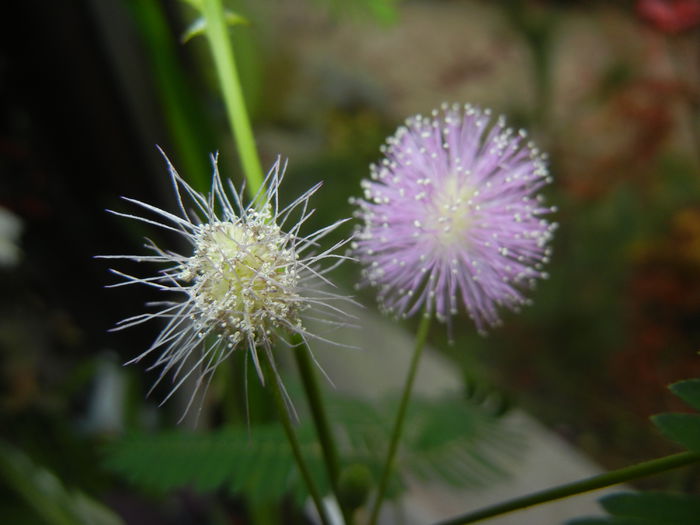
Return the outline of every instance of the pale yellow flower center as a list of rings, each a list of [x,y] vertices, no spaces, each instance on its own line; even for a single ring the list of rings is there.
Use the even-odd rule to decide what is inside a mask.
[[[251,212],[244,222],[220,222],[203,225],[195,252],[181,275],[182,280],[194,281],[193,296],[200,310],[209,321],[214,320],[226,334],[231,344],[236,344],[247,335],[252,335],[255,339],[272,328],[288,323],[297,324],[300,299],[296,292],[298,277],[296,266],[296,255],[293,250],[286,248],[287,238],[267,215]]]
[[[430,231],[436,238],[441,246],[448,247],[464,243],[465,235],[472,225],[473,221],[473,212],[474,206],[472,200],[476,193],[473,187],[462,182],[457,175],[452,175],[434,188],[434,192],[426,210],[426,231]]]

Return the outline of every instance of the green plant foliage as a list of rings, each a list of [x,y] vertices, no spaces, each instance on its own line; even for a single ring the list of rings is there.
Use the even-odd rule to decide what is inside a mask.
[[[692,414],[680,414],[669,413],[657,415],[652,418],[657,427],[662,431],[664,435],[680,444],[690,450],[696,452],[700,452],[700,415]]]
[[[206,29],[206,20],[202,17],[197,17],[186,29],[181,38],[182,43],[186,43],[196,36],[203,35]],[[225,9],[224,11],[225,21],[228,26],[247,25],[250,23],[247,19],[236,13],[230,10]]]
[[[605,517],[581,518],[569,521],[566,525],[696,525],[700,517],[700,497],[694,495],[652,492],[643,492],[639,493],[619,493],[600,498],[600,504],[610,515]],[[651,419],[664,435],[694,452],[700,452],[700,414],[664,413],[655,416]],[[669,386],[670,390],[692,407],[700,410],[700,379],[696,378],[677,382]]]
[[[16,492],[43,522],[52,525],[122,525],[122,520],[110,510],[81,492],[66,488],[52,472],[35,464],[20,451],[8,444],[0,441],[0,476],[7,486]],[[22,518],[22,524],[33,518]],[[4,510],[0,509],[0,515],[6,516]],[[18,519],[12,523],[19,523]]]
[[[688,414],[666,413],[653,416],[652,420],[664,435],[680,444],[693,452],[700,452],[700,415],[696,414]],[[700,379],[691,379],[678,382],[669,386],[671,391],[695,409],[700,409]]]
[[[600,498],[601,505],[610,515],[598,518],[582,518],[569,521],[566,525],[697,525],[700,514],[700,497],[693,495],[653,492],[645,492],[641,493],[619,493]]]
[[[209,491],[221,487],[245,496],[253,503],[277,501],[290,493],[300,501],[306,496],[305,487],[297,473],[293,458],[282,428],[275,424],[262,424],[250,427],[231,427],[206,434],[172,431],[153,434],[132,434],[113,444],[107,450],[107,466],[146,490],[165,491],[176,487],[189,486],[201,491]],[[417,399],[407,416],[405,441],[397,462],[399,472],[427,479],[434,479],[461,486],[482,485],[505,473],[504,455],[515,456],[515,435],[503,429],[495,417],[461,399],[443,398],[430,400]],[[334,398],[328,403],[336,425],[334,429],[340,441],[343,463],[365,465],[376,477],[380,471],[391,428],[394,401],[374,405],[362,400],[347,398]],[[329,490],[322,456],[309,417],[302,417],[302,423],[297,429],[302,450],[312,475],[324,493]],[[393,492],[402,485],[397,479]]]
[[[210,491],[224,486],[232,492],[245,494],[253,504],[277,500],[286,493],[301,489],[303,484],[297,478],[292,455],[281,427],[270,425],[255,425],[249,430],[244,427],[233,427],[205,434],[170,431],[150,435],[142,434],[133,434],[114,444],[108,449],[107,466],[125,476],[134,484],[150,490],[163,492],[176,487],[191,486],[201,491]],[[321,457],[307,433],[300,437],[304,454],[315,479],[326,487]]]
[[[654,492],[645,493],[624,493],[608,496],[601,499],[601,506],[612,515],[626,516],[661,523],[685,524],[696,523],[700,513],[700,498],[690,495]]]
[[[689,405],[697,410],[700,410],[700,378],[691,379],[677,382],[669,386],[669,389]]]
[[[493,424],[495,420],[477,410],[465,413],[464,407],[474,407],[457,398],[449,398],[437,403],[426,400],[416,399],[409,408],[405,433],[405,452],[398,460],[399,468],[421,476],[425,479],[440,479],[456,486],[468,485],[477,486],[493,481],[505,474],[505,470],[489,458],[502,457],[506,452],[515,450],[516,440],[508,441],[503,433],[503,429]]]

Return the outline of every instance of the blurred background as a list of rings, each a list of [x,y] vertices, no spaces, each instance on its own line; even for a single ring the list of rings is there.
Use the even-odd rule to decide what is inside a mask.
[[[319,210],[308,230],[353,214],[347,198],[356,194],[384,139],[409,115],[428,112],[442,102],[470,102],[506,115],[512,125],[529,129],[537,144],[550,154],[554,184],[546,191],[559,223],[548,279],[532,295],[534,304],[483,339],[466,320],[458,323],[453,346],[442,329],[433,330],[432,343],[463,370],[466,390],[485,386],[526,411],[608,469],[674,451],[647,422],[652,413],[683,409],[666,390],[667,383],[700,375],[700,3],[696,1],[360,0],[236,0],[227,4],[251,22],[231,29],[263,164],[269,167],[278,154],[289,159],[285,190],[290,199],[317,181],[325,181],[313,204]],[[126,211],[122,194],[166,208],[174,205],[158,143],[192,185],[205,191],[210,173],[209,152],[220,151],[222,172],[240,182],[240,171],[204,38],[180,42],[195,13],[187,4],[170,0],[90,0],[59,2],[29,0],[4,7],[0,55],[0,432],[3,450],[0,485],[0,511],[18,523],[53,522],[30,508],[31,484],[22,478],[49,469],[68,494],[73,488],[113,509],[128,523],[247,523],[240,501],[220,494],[194,495],[184,490],[164,497],[135,488],[103,464],[103,447],[132,430],[173,428],[181,410],[178,400],[158,409],[159,393],[144,397],[153,377],[140,367],[120,367],[147,347],[158,329],[155,325],[117,333],[106,332],[117,320],[137,314],[152,295],[135,288],[103,289],[114,280],[96,254],[141,253],[142,238],[154,232],[104,213],[106,208]],[[698,489],[698,471],[689,470],[645,482],[649,486]],[[226,390],[215,382],[203,427],[216,428],[224,419],[219,408]],[[350,291],[359,277],[359,268],[348,263],[335,276]],[[375,316],[373,290],[360,290],[357,296]]]

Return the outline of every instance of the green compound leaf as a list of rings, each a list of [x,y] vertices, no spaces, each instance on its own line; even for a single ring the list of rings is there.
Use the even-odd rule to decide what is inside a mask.
[[[619,493],[603,497],[599,501],[610,516],[590,518],[580,518],[568,521],[566,525],[697,525],[700,521],[700,497],[694,495],[654,492],[643,492],[639,493]],[[664,435],[685,447],[691,452],[700,453],[700,414],[664,413],[652,417],[652,421]],[[672,392],[694,408],[700,410],[700,379],[689,379],[672,384],[668,387]]]
[[[442,480],[456,486],[481,486],[501,478],[507,473],[495,458],[501,459],[510,452],[517,450],[517,442],[512,434],[505,434],[497,419],[458,398],[446,398],[439,403],[423,399],[416,399],[409,408],[404,437],[404,448],[398,458],[399,468],[424,479]]]
[[[679,397],[690,406],[700,411],[700,378],[696,378],[694,379],[680,381],[670,385],[669,388],[673,393]]]
[[[646,492],[642,493],[621,493],[611,495],[601,498],[600,502],[604,509],[614,516],[620,516],[640,519],[650,523],[655,523],[673,525],[687,525],[696,524],[700,518],[700,498],[692,495],[656,492]]]
[[[174,431],[157,433],[152,435],[133,434],[114,444],[109,448],[106,462],[108,467],[122,474],[134,484],[143,488],[163,492],[176,487],[191,486],[201,491],[211,491],[223,486],[228,487],[232,492],[245,494],[253,504],[277,500],[283,495],[294,491],[298,494],[301,486],[294,470],[293,458],[282,429],[274,425],[257,425],[249,430],[245,428],[229,428],[209,434],[190,433]],[[304,455],[316,481],[326,488],[323,467],[320,456],[306,432],[300,438]]]
[[[700,453],[700,415],[696,414],[665,413],[651,417],[653,423],[659,428],[664,435],[680,444],[690,450],[694,452]],[[695,409],[700,409],[700,379],[690,379],[677,382],[668,387],[671,391]]]
[[[700,517],[700,497],[692,495],[656,492],[631,493],[616,493],[603,497],[599,501],[602,506],[611,516],[596,518],[582,518],[569,521],[566,525],[697,525]]]
[[[651,419],[664,435],[682,445],[692,451],[700,453],[700,415],[692,414],[683,414],[667,413],[654,416]]]
[[[278,501],[290,493],[300,502],[306,497],[306,489],[298,473],[282,428],[274,423],[250,427],[233,427],[206,434],[174,431],[151,434],[132,434],[113,444],[107,450],[106,465],[139,487],[149,490],[164,491],[183,486],[190,486],[201,491],[210,491],[222,487],[247,497],[252,504]],[[399,474],[394,482],[393,495],[403,485],[400,476],[408,474],[427,479],[440,480],[457,486],[480,486],[504,475],[505,457],[514,458],[516,451],[514,435],[504,430],[497,419],[480,408],[456,397],[430,400],[417,399],[407,415],[405,440],[397,460]],[[377,405],[362,400],[336,397],[327,400],[344,463],[364,465],[375,477],[379,475],[391,431],[394,400]],[[329,491],[323,460],[309,417],[302,416],[302,422],[297,431],[302,450],[312,476],[324,494]]]

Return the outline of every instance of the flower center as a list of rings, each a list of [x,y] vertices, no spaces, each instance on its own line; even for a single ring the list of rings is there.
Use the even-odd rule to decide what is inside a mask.
[[[254,339],[285,321],[297,322],[300,299],[295,290],[297,285],[296,254],[287,248],[288,240],[276,224],[269,219],[269,214],[252,211],[245,219],[232,222],[218,222],[202,225],[194,255],[189,260],[180,276],[184,281],[194,281],[193,296],[206,321],[216,321],[227,334],[232,345],[241,340],[245,334],[252,335]]]
[[[471,186],[462,182],[458,175],[454,174],[443,181],[438,188],[436,187],[426,211],[426,230],[435,236],[440,246],[448,247],[465,242],[465,235],[471,226],[473,221],[472,206],[472,199],[475,195],[475,189]]]

